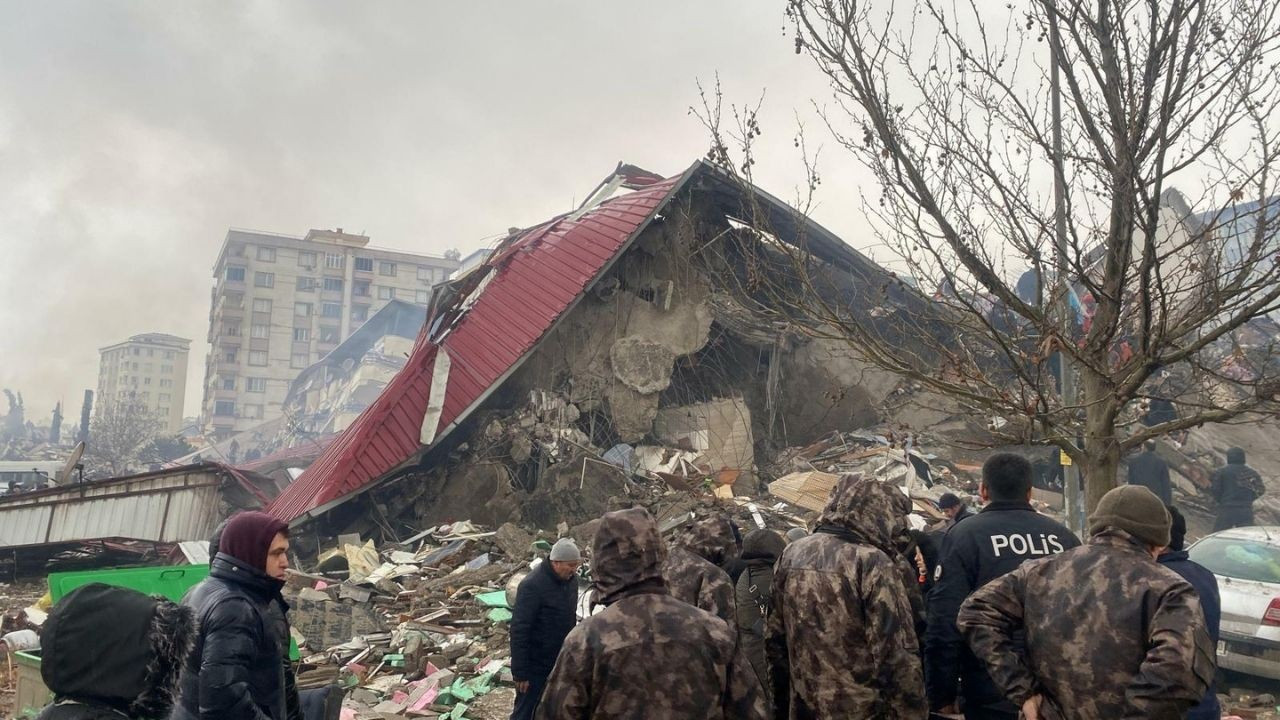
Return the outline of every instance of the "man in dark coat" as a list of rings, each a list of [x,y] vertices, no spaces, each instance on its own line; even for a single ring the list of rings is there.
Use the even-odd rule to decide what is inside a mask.
[[[549,558],[526,576],[518,586],[511,624],[511,668],[517,692],[511,720],[532,720],[549,676],[566,637],[576,624],[578,589],[575,575],[581,562],[580,551],[571,539],[561,538],[552,548]]]
[[[300,692],[297,687],[295,667],[289,653],[292,641],[287,613],[289,606],[282,596],[268,606],[268,613],[271,628],[275,634],[282,653],[281,659],[285,681],[286,720],[303,720],[305,716]],[[221,536],[229,520],[219,524],[210,540],[208,555],[211,561],[218,555]],[[313,694],[322,693],[321,689],[313,689],[306,692]]]
[[[776,718],[783,720],[862,718],[917,720],[928,715],[913,612],[907,589],[917,578],[913,570],[908,578],[898,539],[904,535],[910,502],[898,486],[848,473],[840,478],[813,534],[787,546],[775,570],[771,612],[767,621],[766,644]]]
[[[1195,590],[1205,617],[1206,624],[1211,643],[1216,648],[1220,633],[1221,605],[1217,579],[1208,569],[1190,559],[1184,548],[1186,531],[1186,518],[1175,508],[1169,505],[1168,510],[1171,517],[1170,543],[1157,559],[1161,565],[1175,572],[1189,582]],[[1222,713],[1215,687],[1212,683],[1199,704],[1193,707],[1187,716],[1187,720],[1220,720]]]
[[[594,540],[592,557],[596,602],[608,607],[577,626],[566,639],[537,711],[537,720],[639,720],[658,717],[664,720],[762,720],[765,716],[764,701],[756,679],[736,646],[734,631],[714,615],[669,596],[662,574],[664,547],[652,517],[641,507],[604,514]]]
[[[73,590],[53,607],[43,627],[41,674],[46,686],[54,693],[54,702],[40,713],[39,720],[153,720],[166,717],[170,711],[182,668],[195,636],[195,620],[191,611],[161,598],[153,598],[128,589],[93,583]]]
[[[978,589],[961,607],[957,623],[975,656],[985,661],[991,679],[1029,720],[1180,720],[1203,696],[1215,671],[1215,647],[1211,644],[1198,598],[1191,585],[1155,561],[1158,551],[1170,543],[1170,518],[1162,503],[1147,488],[1125,485],[1106,492],[1089,518],[1090,538],[1086,545],[1028,563]]]
[[[950,530],[942,542],[942,557],[928,601],[928,622],[925,637],[925,674],[931,708],[942,713],[959,713],[959,699],[964,698],[962,710],[967,720],[1016,720],[1019,711],[1009,703],[987,675],[983,663],[968,650],[956,627],[956,618],[963,601],[977,589],[1017,568],[1025,561],[1054,554],[1081,545],[1067,527],[1034,511],[1031,505],[1033,467],[1025,457],[1010,453],[997,453],[988,458],[983,467],[980,496],[986,505],[979,514]]]
[[[1245,450],[1234,446],[1227,451],[1227,465],[1214,472],[1211,478],[1210,493],[1219,506],[1214,528],[1215,532],[1229,528],[1253,525],[1253,504],[1266,490],[1259,474],[1245,463]]]
[[[272,603],[284,603],[280,595],[288,565],[288,526],[283,521],[261,512],[244,512],[230,518],[222,534],[218,552],[211,562],[210,576],[186,594],[182,604],[195,610],[200,630],[182,677],[180,699],[171,716],[173,720],[287,720],[287,704],[283,652],[270,615]]]
[[[744,538],[741,558],[745,566],[735,585],[735,602],[739,643],[766,694],[766,699],[771,704],[771,691],[765,647],[765,628],[767,619],[772,610],[771,592],[775,565],[787,544],[781,535],[769,529],[756,529]]]
[[[1151,440],[1144,443],[1144,450],[1130,459],[1128,463],[1128,484],[1144,486],[1150,490],[1167,506],[1172,506],[1172,489],[1168,464],[1156,454],[1156,442]]]
[[[947,517],[946,530],[954,526],[962,520],[974,516],[962,499],[956,495],[948,492],[941,495],[937,503],[938,507]]]
[[[674,540],[662,569],[670,594],[677,599],[712,613],[724,620],[731,628],[736,627],[733,583],[721,565],[734,553],[735,543],[732,528],[725,518],[712,516],[700,519],[687,526]]]

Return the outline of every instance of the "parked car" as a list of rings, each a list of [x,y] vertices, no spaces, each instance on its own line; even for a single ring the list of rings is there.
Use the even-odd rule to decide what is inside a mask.
[[[1255,526],[1230,529],[1206,536],[1189,548],[1190,559],[1204,566],[1217,577],[1221,597],[1221,631],[1217,649],[1218,664],[1221,668],[1280,681],[1280,527]]]

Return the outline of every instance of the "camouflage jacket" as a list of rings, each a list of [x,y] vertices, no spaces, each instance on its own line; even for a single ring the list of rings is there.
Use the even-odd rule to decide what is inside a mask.
[[[735,623],[736,609],[733,584],[726,572],[710,562],[680,547],[672,547],[662,568],[662,572],[672,597],[718,616],[732,627]]]
[[[537,720],[623,720],[649,718],[672,720],[764,720],[766,708],[758,681],[737,648],[733,629],[707,612],[672,598],[666,591],[661,572],[663,547],[652,517],[642,508],[606,513],[593,543],[593,571],[598,599],[608,607],[576,627],[566,639],[538,707]]]
[[[842,477],[819,521],[818,531],[787,546],[775,571],[766,641],[776,718],[831,718],[922,719],[928,715],[912,611],[898,561],[883,549],[893,552],[893,540],[905,523],[908,501],[897,487],[852,475]]]
[[[1125,532],[1108,527],[1084,545],[1050,558],[1028,562],[977,591],[962,606],[956,623],[976,656],[985,662],[993,681],[1017,707],[1037,693],[1044,697],[1040,715],[1048,720],[1171,720],[1182,717],[1203,695],[1214,674],[1215,658],[1196,593],[1186,581],[1157,563],[1140,542]],[[1020,653],[1014,636],[1025,631],[1025,656]]]

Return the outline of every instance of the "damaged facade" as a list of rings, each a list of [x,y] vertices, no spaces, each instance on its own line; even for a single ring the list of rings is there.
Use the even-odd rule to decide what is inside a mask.
[[[810,443],[837,427],[863,427],[881,420],[884,401],[899,388],[896,380],[855,360],[843,341],[812,338],[799,330],[785,308],[769,308],[743,288],[750,260],[740,249],[753,240],[738,217],[767,212],[779,241],[800,245],[829,265],[852,301],[893,305],[882,289],[893,284],[891,275],[815,224],[800,226],[793,210],[761,191],[744,189],[700,161],[680,175],[665,180],[625,166],[602,187],[632,190],[600,202],[598,193],[576,212],[510,235],[479,266],[435,294],[429,319],[405,367],[376,401],[269,509],[292,522],[325,515],[334,528],[358,518],[404,515],[420,525],[466,516],[493,527],[511,520],[542,528],[585,522],[605,511],[609,498],[626,495],[627,478],[635,471],[687,486],[724,487],[724,496],[759,491],[757,458],[785,447]],[[366,514],[344,505],[357,496],[380,511]]]

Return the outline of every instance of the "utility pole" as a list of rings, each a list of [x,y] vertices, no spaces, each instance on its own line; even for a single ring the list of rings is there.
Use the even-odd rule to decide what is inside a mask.
[[[1069,342],[1074,335],[1070,298],[1070,275],[1068,267],[1065,171],[1063,163],[1060,71],[1061,45],[1058,29],[1058,18],[1056,0],[1047,0],[1051,59],[1051,93],[1055,220],[1055,245],[1058,280],[1058,295],[1063,342]],[[1060,451],[1064,477],[1064,503],[1068,527],[1079,536],[1083,536],[1084,522],[1079,466],[1071,461]],[[1077,405],[1074,370],[1068,353],[1059,351],[1060,394],[1064,411],[1068,413]]]

